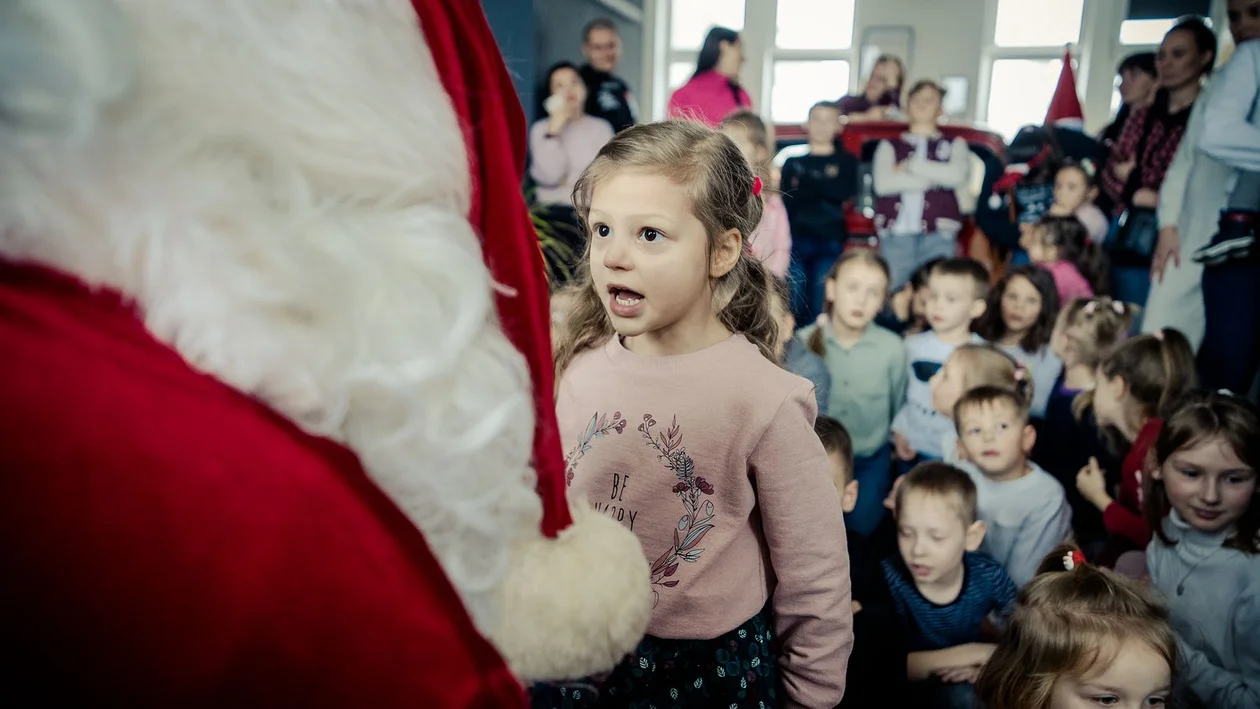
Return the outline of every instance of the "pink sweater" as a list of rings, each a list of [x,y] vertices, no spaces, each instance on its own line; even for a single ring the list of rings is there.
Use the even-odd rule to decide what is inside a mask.
[[[776,193],[771,193],[766,197],[762,219],[750,239],[750,247],[752,251],[774,275],[780,278],[786,278],[790,262],[792,241],[788,214],[782,197]]]
[[[1095,295],[1088,282],[1073,263],[1061,260],[1052,262],[1041,262],[1036,264],[1050,272],[1055,282],[1061,303],[1065,304],[1076,298],[1091,298]]]
[[[729,80],[726,76],[715,71],[707,71],[694,77],[673,93],[669,100],[667,112],[667,118],[695,120],[714,128],[727,116],[739,109],[752,107],[751,98],[743,88],[738,89],[739,101],[736,100],[736,91],[732,90]]]
[[[817,409],[811,385],[768,361],[744,336],[737,335],[702,351],[672,357],[645,357],[628,351],[618,337],[577,357],[560,379],[557,408],[562,443],[566,446],[570,496],[619,521],[637,535],[651,564],[656,603],[648,633],[661,638],[710,639],[730,631],[758,613],[772,596],[782,678],[792,706],[832,707],[842,698],[852,637],[849,570],[842,512],[825,453],[812,428]]]

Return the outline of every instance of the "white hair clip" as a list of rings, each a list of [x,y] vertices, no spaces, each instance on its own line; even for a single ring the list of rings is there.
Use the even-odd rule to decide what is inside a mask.
[[[1073,550],[1064,554],[1063,561],[1065,571],[1071,571],[1078,566],[1085,564],[1086,560],[1083,553],[1079,550]]]

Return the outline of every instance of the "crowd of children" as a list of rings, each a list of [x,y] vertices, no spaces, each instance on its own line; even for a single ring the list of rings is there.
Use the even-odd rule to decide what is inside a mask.
[[[577,283],[556,298],[557,404],[572,499],[626,524],[642,541],[657,601],[648,637],[611,675],[534,688],[537,706],[845,706],[988,707],[1159,706],[1179,695],[1192,707],[1260,707],[1260,645],[1248,625],[1260,618],[1260,506],[1256,503],[1260,415],[1233,394],[1196,392],[1191,347],[1175,329],[1132,337],[1135,308],[1107,297],[1089,206],[1093,177],[1088,166],[1065,165],[1056,180],[1054,206],[1024,233],[1032,264],[1009,269],[995,284],[984,264],[957,255],[947,194],[957,187],[952,145],[924,127],[939,114],[940,90],[924,82],[910,92],[911,146],[882,148],[902,200],[883,223],[880,250],[850,248],[824,225],[844,210],[842,147],[811,132],[811,154],[783,167],[783,195],[768,193],[764,125],[749,113],[733,116],[717,131],[684,122],[649,124],[626,130],[607,144],[574,187],[574,203],[588,227],[590,240]],[[793,234],[785,283],[781,240],[764,216],[776,199],[785,202]],[[810,319],[794,318],[789,281],[800,282],[820,297]],[[834,128],[833,107],[819,105],[809,121]]]

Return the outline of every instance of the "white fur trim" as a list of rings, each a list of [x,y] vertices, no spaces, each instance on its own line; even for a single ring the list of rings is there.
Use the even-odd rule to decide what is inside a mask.
[[[571,505],[574,523],[552,541],[540,536],[514,553],[514,564],[505,584],[500,623],[492,638],[516,674],[527,681],[570,680],[609,670],[631,652],[643,637],[652,614],[652,598],[649,567],[638,538],[620,524],[581,505]]]
[[[471,199],[467,163],[458,122],[407,0],[27,0],[28,24],[0,29],[6,35],[39,27],[18,67],[53,57],[47,74],[0,72],[0,106],[7,106],[46,76],[79,77],[49,109],[79,129],[39,135],[28,121],[0,125],[0,254],[51,265],[135,298],[151,331],[195,366],[266,403],[309,431],[342,441],[357,452],[369,474],[422,531],[480,628],[491,630],[513,539],[521,530],[536,530],[542,513],[529,463],[534,423],[526,366],[497,325],[490,281],[477,238],[465,216]],[[130,67],[121,86],[91,79],[93,62]],[[122,28],[118,37],[93,31],[106,26]],[[76,13],[86,2],[100,12]]]

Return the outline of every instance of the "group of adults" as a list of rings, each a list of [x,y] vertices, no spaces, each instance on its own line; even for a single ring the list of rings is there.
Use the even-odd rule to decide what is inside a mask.
[[[571,194],[575,181],[615,133],[634,124],[640,116],[629,84],[616,73],[623,45],[615,22],[603,18],[592,21],[584,28],[581,51],[586,61],[580,66],[568,61],[557,62],[546,70],[539,93],[536,122],[532,125],[529,138],[530,170],[534,201],[541,217],[571,256],[579,254],[583,244],[578,221],[572,205]],[[708,32],[701,47],[693,75],[669,98],[667,114],[669,118],[688,118],[715,128],[724,118],[740,110],[753,108],[753,101],[739,79],[745,56],[740,33],[729,28],[715,27]],[[837,104],[850,121],[897,119],[899,115],[906,67],[898,57],[886,55],[877,59],[862,92],[840,98]]]
[[[1155,332],[1168,327],[1179,329],[1197,347],[1205,386],[1249,392],[1260,360],[1260,271],[1245,260],[1227,258],[1205,269],[1206,256],[1225,223],[1229,195],[1239,193],[1240,176],[1255,170],[1260,156],[1260,130],[1251,122],[1257,115],[1257,76],[1260,72],[1260,0],[1228,0],[1229,29],[1237,48],[1229,62],[1216,72],[1218,40],[1206,23],[1194,18],[1180,21],[1167,33],[1156,53],[1130,56],[1119,68],[1123,105],[1115,122],[1101,134],[1108,152],[1098,181],[1116,223],[1110,239],[1148,245],[1145,261],[1127,243],[1111,244],[1129,256],[1113,266],[1113,288],[1118,299],[1145,305],[1143,331]],[[1140,228],[1150,232],[1144,237],[1135,234]]]

